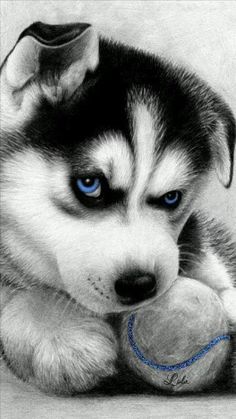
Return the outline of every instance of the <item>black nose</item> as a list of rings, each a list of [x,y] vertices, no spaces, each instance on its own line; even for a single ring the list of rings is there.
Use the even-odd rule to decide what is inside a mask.
[[[156,279],[154,275],[149,273],[130,272],[121,276],[115,283],[115,290],[118,296],[121,303],[127,305],[131,305],[145,300],[152,297],[156,294],[157,287],[157,283]]]

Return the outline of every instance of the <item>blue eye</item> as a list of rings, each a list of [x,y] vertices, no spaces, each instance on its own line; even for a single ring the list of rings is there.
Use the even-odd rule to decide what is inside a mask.
[[[81,192],[85,195],[89,197],[96,198],[100,197],[101,193],[101,182],[99,178],[91,177],[87,177],[89,178],[81,178],[77,179],[76,183],[79,190]]]
[[[162,197],[162,202],[166,208],[175,209],[179,204],[181,200],[182,196],[181,192],[179,191],[171,191],[167,193]]]
[[[70,185],[75,196],[79,202],[88,208],[106,209],[107,207],[123,202],[124,198],[124,191],[120,189],[111,189],[107,180],[102,174],[92,175],[89,174],[82,177],[72,176],[70,180]]]

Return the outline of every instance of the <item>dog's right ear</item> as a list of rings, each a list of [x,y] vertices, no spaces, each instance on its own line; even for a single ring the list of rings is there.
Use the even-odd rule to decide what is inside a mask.
[[[84,23],[80,23],[61,25],[50,25],[39,22],[36,22],[27,28],[20,36],[15,46],[5,61],[3,69],[5,73],[5,81],[14,92],[22,91],[26,86],[35,81],[41,85],[46,85],[48,94],[50,97],[50,88],[52,96],[58,95],[67,96],[71,95],[83,81],[87,71],[93,71],[98,64],[98,38],[93,28],[88,24]]]
[[[231,111],[227,105],[218,97],[214,104],[215,108],[214,111],[215,111],[213,123],[211,127],[211,142],[212,152],[214,160],[214,164],[217,176],[221,183],[227,188],[231,187],[233,176],[234,156],[236,140],[236,126],[234,117]]]

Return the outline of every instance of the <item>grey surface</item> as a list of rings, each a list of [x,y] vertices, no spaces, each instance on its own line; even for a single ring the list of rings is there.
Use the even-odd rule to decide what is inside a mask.
[[[235,395],[212,395],[170,396],[127,395],[109,397],[99,396],[80,396],[72,398],[55,397],[51,397],[41,393],[32,387],[20,381],[9,372],[6,367],[2,365],[0,370],[1,374],[1,419],[81,419],[86,418],[113,419],[120,418],[124,419],[174,418],[236,418],[236,399]]]

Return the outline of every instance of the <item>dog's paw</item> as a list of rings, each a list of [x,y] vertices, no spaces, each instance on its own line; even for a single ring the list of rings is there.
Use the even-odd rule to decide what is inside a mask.
[[[90,317],[70,300],[64,296],[56,297],[38,291],[33,293],[23,292],[14,297],[6,306],[3,311],[1,321],[2,341],[5,358],[12,370],[21,378],[35,384],[44,391],[59,394],[71,394],[88,390],[99,384],[101,380],[114,374],[117,354],[117,343],[112,330],[109,325],[102,320],[95,317]]]

